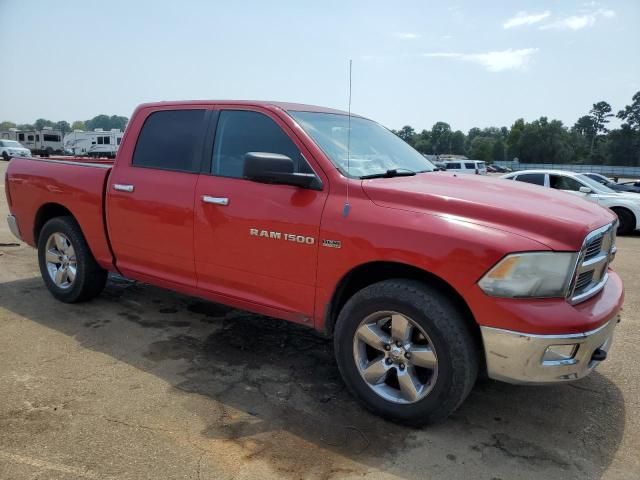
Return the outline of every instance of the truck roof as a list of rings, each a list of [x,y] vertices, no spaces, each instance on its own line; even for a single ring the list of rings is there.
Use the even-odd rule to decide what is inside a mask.
[[[339,114],[348,115],[347,111],[312,105],[288,102],[256,100],[189,100],[187,101],[166,101],[146,103],[141,105],[141,107],[181,106],[188,105],[242,105],[269,108],[278,108],[287,111],[302,111]],[[360,116],[351,112],[352,116],[358,117]]]

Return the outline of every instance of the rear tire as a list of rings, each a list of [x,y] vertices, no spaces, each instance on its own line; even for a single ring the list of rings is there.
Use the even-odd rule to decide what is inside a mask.
[[[349,299],[340,313],[335,327],[334,344],[338,367],[349,390],[364,406],[376,414],[391,420],[418,425],[443,421],[462,403],[472,389],[478,374],[478,352],[472,335],[461,313],[449,298],[437,290],[417,281],[402,279],[381,281],[365,288]],[[402,334],[402,325],[409,325],[407,334]],[[372,347],[377,341],[382,341],[378,347]]]
[[[40,233],[38,241],[38,257],[41,274],[47,288],[56,299],[66,303],[77,303],[89,300],[100,294],[106,283],[108,273],[98,265],[89,248],[78,224],[73,217],[67,216],[53,218],[45,224]]]
[[[4,152],[2,152],[2,157],[4,161],[9,161],[10,159],[10,158],[6,151]]]
[[[618,215],[619,225],[617,231],[617,235],[627,235],[631,233],[635,230],[636,226],[636,219],[634,215],[631,211],[621,208],[616,208],[612,210]]]

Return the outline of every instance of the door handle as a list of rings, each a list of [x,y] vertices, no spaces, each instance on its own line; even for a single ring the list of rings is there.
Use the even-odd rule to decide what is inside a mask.
[[[129,192],[130,193],[134,191],[134,185],[124,184],[113,184],[113,189],[117,191]]]
[[[225,206],[229,205],[229,199],[225,197],[215,197],[207,195],[203,195],[202,198],[203,203],[213,204],[218,205]]]

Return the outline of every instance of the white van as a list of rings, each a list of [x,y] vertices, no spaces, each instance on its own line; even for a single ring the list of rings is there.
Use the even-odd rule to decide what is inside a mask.
[[[486,165],[484,161],[472,160],[458,160],[454,161],[447,161],[445,164],[446,170],[458,173],[464,173],[473,174],[486,175],[487,173]]]

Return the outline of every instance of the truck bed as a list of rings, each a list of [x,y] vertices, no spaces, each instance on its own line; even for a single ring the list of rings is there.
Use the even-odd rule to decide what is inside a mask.
[[[90,248],[98,263],[104,268],[113,269],[113,258],[110,250],[105,223],[105,212],[104,203],[105,186],[114,161],[109,159],[88,159],[84,157],[65,157],[34,158],[18,157],[12,159],[7,169],[8,190],[11,197],[12,212],[15,214],[20,232],[24,241],[33,247],[37,246],[37,236],[48,211],[55,210],[64,212],[65,209],[74,216],[80,225]]]

